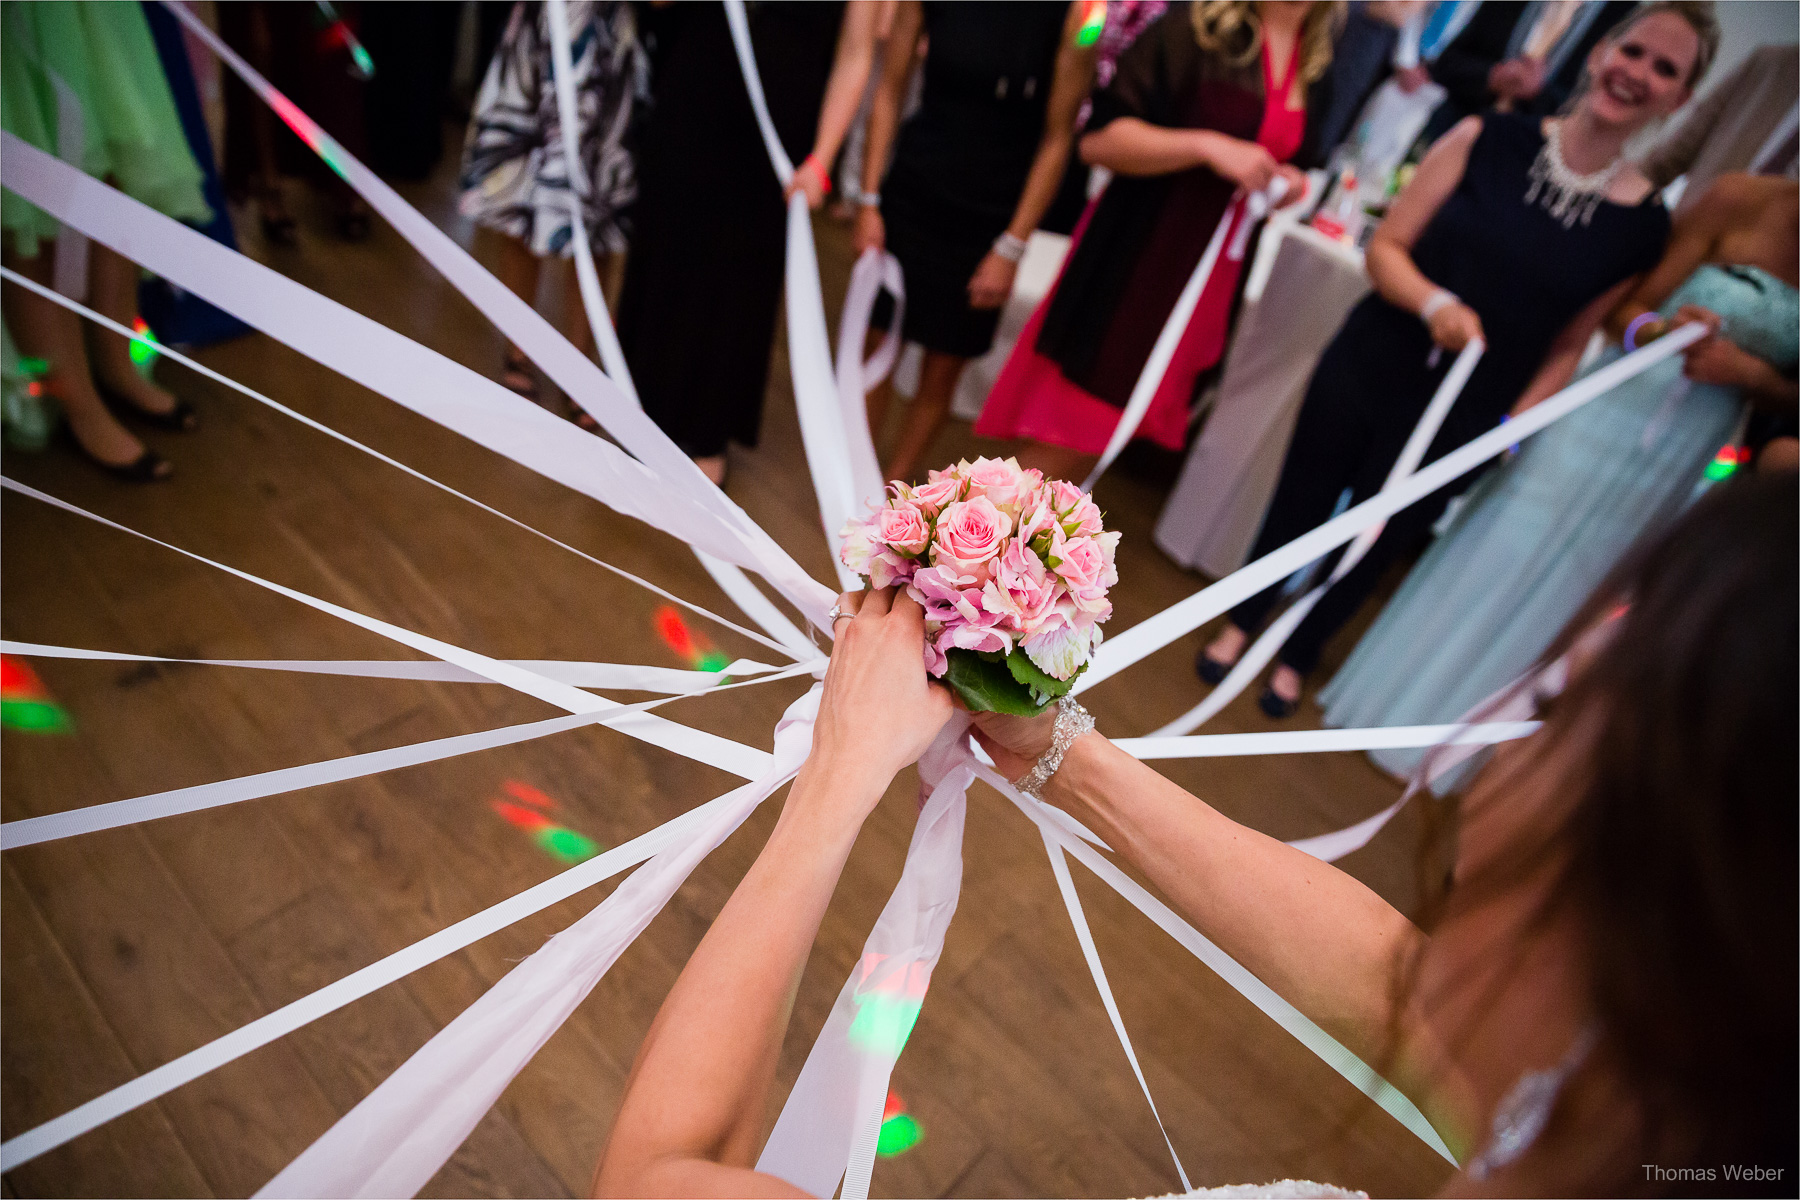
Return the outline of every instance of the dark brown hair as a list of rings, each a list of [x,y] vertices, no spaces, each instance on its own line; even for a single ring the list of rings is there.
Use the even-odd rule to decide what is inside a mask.
[[[1747,478],[1712,490],[1665,532],[1632,551],[1543,656],[1553,663],[1590,635],[1604,644],[1575,666],[1567,690],[1544,707],[1545,729],[1488,768],[1471,791],[1464,815],[1465,832],[1484,815],[1534,794],[1555,798],[1504,851],[1454,883],[1426,917],[1432,923],[1475,908],[1535,872],[1555,872],[1539,921],[1572,913],[1582,933],[1604,1057],[1639,1103],[1639,1145],[1619,1147],[1604,1178],[1568,1179],[1569,1188],[1626,1194],[1666,1190],[1671,1184],[1645,1180],[1641,1162],[1677,1167],[1742,1163],[1784,1168],[1779,1187],[1792,1194],[1800,1104],[1800,782],[1796,742],[1800,719],[1799,508],[1793,473]],[[1544,788],[1544,770],[1562,772]]]

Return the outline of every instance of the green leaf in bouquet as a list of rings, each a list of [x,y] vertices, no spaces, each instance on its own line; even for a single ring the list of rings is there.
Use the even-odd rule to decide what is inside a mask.
[[[972,711],[991,711],[1026,717],[1040,715],[1053,697],[1047,697],[1041,702],[1034,700],[1030,687],[1016,679],[1004,656],[997,652],[978,652],[954,647],[947,652],[947,668],[944,680]]]
[[[1013,678],[1029,690],[1034,700],[1045,704],[1068,693],[1079,676],[1086,668],[1086,662],[1069,680],[1059,680],[1045,672],[1035,664],[1023,650],[1017,649],[1004,657],[1004,662]]]

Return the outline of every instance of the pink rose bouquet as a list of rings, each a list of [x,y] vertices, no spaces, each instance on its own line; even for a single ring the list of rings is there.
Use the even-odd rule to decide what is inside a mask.
[[[842,561],[875,588],[901,586],[926,609],[925,661],[928,672],[952,685],[970,708],[1033,716],[1070,689],[1101,641],[1100,626],[1112,613],[1107,591],[1118,580],[1114,562],[1119,533],[1104,531],[1101,512],[1079,487],[1020,467],[1015,459],[981,458],[932,473],[924,486],[889,483],[887,502],[864,520],[850,520],[843,530]]]

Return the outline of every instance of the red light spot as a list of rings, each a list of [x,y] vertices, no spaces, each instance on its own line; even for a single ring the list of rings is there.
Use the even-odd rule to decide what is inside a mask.
[[[30,667],[20,660],[0,655],[0,693],[12,699],[42,697],[47,694],[41,681]]]
[[[896,1116],[906,1112],[906,1105],[898,1093],[891,1090],[888,1094],[882,1117],[884,1122]]]
[[[663,606],[657,610],[654,617],[657,633],[669,648],[684,659],[692,659],[695,655],[695,644],[693,636],[680,615],[673,607]]]
[[[495,799],[490,801],[490,805],[498,815],[516,827],[532,832],[555,828],[554,823],[538,811],[507,801]]]
[[[529,805],[542,809],[553,810],[559,807],[556,801],[540,790],[520,781],[510,780],[503,783],[503,789],[515,799]]]

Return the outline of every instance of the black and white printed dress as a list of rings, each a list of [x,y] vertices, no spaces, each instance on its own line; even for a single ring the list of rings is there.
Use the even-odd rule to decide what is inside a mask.
[[[547,5],[518,0],[483,82],[468,129],[461,172],[459,210],[478,224],[523,241],[538,256],[573,254],[568,190],[569,186],[552,72]],[[588,182],[581,203],[590,243],[598,254],[624,251],[628,231],[622,214],[637,196],[637,175],[627,134],[648,96],[648,62],[639,40],[632,6],[622,0],[569,0],[568,11],[582,174]]]

